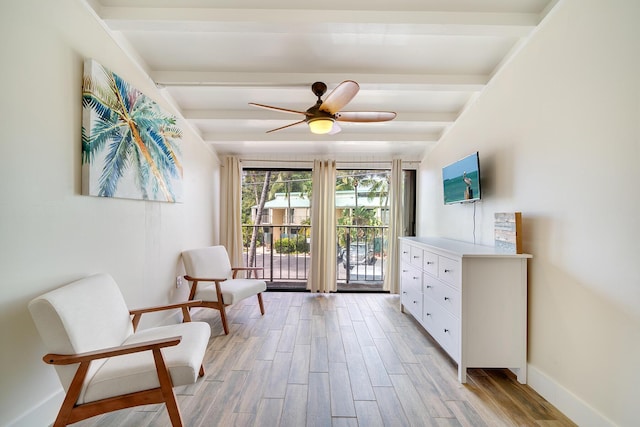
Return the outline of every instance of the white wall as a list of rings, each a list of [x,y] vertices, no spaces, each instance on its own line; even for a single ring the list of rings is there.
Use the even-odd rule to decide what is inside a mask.
[[[170,110],[153,83],[126,57],[78,0],[14,0],[0,4],[0,168],[0,272],[0,337],[2,349],[0,353],[0,425],[47,425],[58,408],[49,399],[58,402],[61,388],[52,368],[41,361],[44,350],[27,310],[28,301],[39,294],[85,275],[102,271],[111,273],[120,285],[130,308],[164,303],[180,297],[186,289],[175,290],[175,278],[180,269],[179,256],[182,249],[214,243],[218,241],[217,210],[219,162],[200,139],[186,128],[182,144],[184,168],[184,204],[174,204],[81,196],[81,96],[83,61],[93,57]]]
[[[477,243],[493,245],[493,213],[504,211],[523,212],[525,251],[534,255],[529,264],[529,346],[530,384],[581,425],[638,425],[637,387],[640,382],[640,231],[639,211],[640,111],[640,3],[636,0],[562,0],[532,39],[492,81],[484,94],[467,110],[451,132],[427,155],[419,172],[419,235],[438,235],[472,242],[474,205],[442,205],[441,167],[476,150],[480,153],[483,199],[476,206]]]

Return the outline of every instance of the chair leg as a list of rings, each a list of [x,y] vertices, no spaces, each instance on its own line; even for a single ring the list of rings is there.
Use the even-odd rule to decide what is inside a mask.
[[[225,334],[228,335],[229,333],[229,329],[228,327],[226,314],[225,307],[224,305],[221,305],[220,310],[219,308],[221,319],[222,324]]]
[[[153,354],[161,390],[165,401],[165,403],[172,427],[183,427],[182,417],[177,402],[168,368],[167,368],[161,353],[159,349],[154,349]]]
[[[66,426],[71,416],[79,395],[87,372],[90,364],[90,362],[81,362],[71,383],[53,426],[58,427]]]
[[[265,313],[263,301],[262,297],[262,293],[258,293],[257,296],[259,303],[260,310],[262,315],[266,314]]]
[[[203,377],[205,374],[205,372],[203,364],[202,363],[200,368],[199,375],[201,377]]]

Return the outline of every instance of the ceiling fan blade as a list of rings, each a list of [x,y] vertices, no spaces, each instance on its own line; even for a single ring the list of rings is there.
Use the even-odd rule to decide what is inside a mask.
[[[328,134],[330,135],[334,135],[340,132],[341,131],[341,127],[339,126],[337,122],[334,121],[332,127],[332,128]]]
[[[339,112],[335,114],[335,119],[339,121],[350,122],[377,122],[393,120],[398,115],[394,112],[371,111],[367,112]]]
[[[303,123],[305,123],[305,120],[300,120],[302,121],[295,122],[284,126],[266,131],[266,133],[269,133],[277,131],[293,126]]]
[[[355,81],[347,80],[337,86],[325,99],[319,108],[322,110],[333,114],[339,111],[353,99],[359,90],[359,85]]]
[[[261,108],[277,111],[299,114],[301,114],[306,116],[310,115],[307,112],[288,109],[261,104],[255,103],[249,103],[249,105],[255,106]]]

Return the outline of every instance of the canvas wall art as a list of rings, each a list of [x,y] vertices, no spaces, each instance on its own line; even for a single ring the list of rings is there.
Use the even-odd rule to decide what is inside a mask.
[[[172,202],[182,202],[182,168],[180,148],[182,133],[176,117],[163,111],[159,105],[120,77],[94,60],[88,59],[84,65],[83,88],[82,147],[83,174],[82,179],[83,194],[97,196]]]

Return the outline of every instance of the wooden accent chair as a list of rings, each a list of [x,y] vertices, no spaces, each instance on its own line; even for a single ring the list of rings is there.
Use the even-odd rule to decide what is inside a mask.
[[[192,283],[189,300],[201,300],[200,306],[219,310],[222,324],[225,334],[229,333],[225,307],[253,295],[257,295],[261,314],[264,315],[264,307],[261,293],[266,291],[266,281],[257,279],[257,271],[263,269],[259,267],[232,267],[225,246],[212,246],[208,247],[183,251],[182,255],[186,272],[185,279]],[[248,271],[253,273],[255,278],[237,278],[238,271]],[[211,282],[205,286],[198,282]]]
[[[112,277],[106,274],[97,274],[71,283],[34,299],[29,304],[29,310],[49,354],[43,357],[45,363],[54,365],[66,395],[53,427],[64,426],[100,414],[130,407],[155,403],[165,403],[172,425],[176,427],[183,425],[173,387],[195,383],[198,377],[204,375],[202,362],[211,332],[208,324],[201,322],[190,322],[189,307],[197,305],[197,301],[129,311],[120,290]],[[143,313],[182,308],[185,323],[135,330]]]

